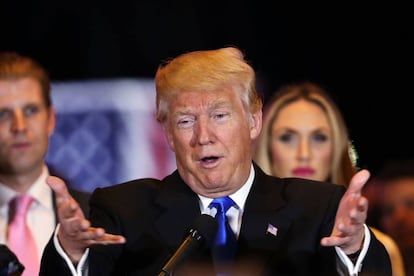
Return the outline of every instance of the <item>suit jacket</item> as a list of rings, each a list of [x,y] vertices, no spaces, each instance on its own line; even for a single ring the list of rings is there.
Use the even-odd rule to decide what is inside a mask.
[[[247,198],[240,231],[236,256],[236,272],[232,275],[338,275],[336,271],[338,258],[333,247],[320,247],[321,238],[329,235],[333,226],[338,204],[345,190],[342,186],[299,179],[282,179],[267,175],[255,164],[256,175],[251,190]],[[176,171],[162,180],[148,179],[135,180],[118,185],[96,189],[92,195],[90,203],[91,208],[90,219],[93,225],[103,227],[110,233],[120,234],[126,237],[127,243],[122,245],[95,246],[90,249],[89,260],[89,276],[120,275],[158,275],[164,263],[178,247],[187,233],[187,229],[200,214],[199,200],[197,195],[189,188]],[[391,267],[388,255],[383,245],[372,235],[368,252],[364,260],[361,275],[391,275]],[[174,275],[213,275],[210,252],[206,249],[192,255],[179,267]],[[57,253],[51,240],[43,253],[40,275],[71,275],[64,261]],[[277,232],[267,231],[270,224],[277,228]]]

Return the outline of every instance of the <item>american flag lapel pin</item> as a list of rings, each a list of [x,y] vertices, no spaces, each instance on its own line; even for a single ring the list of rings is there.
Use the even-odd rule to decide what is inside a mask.
[[[268,233],[274,236],[277,236],[278,228],[273,225],[269,223],[267,228],[266,233]]]

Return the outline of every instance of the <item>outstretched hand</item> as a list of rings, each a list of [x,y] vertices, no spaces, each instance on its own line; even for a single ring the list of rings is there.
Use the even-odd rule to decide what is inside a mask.
[[[79,205],[69,193],[65,183],[60,178],[53,176],[49,176],[46,181],[48,184],[56,194],[56,198],[58,213],[58,217],[60,225],[57,235],[60,243],[62,247],[74,264],[78,263],[84,253],[86,248],[95,244],[101,244],[105,245],[110,244],[118,244],[125,243],[125,237],[118,235],[107,234],[103,228],[99,228],[91,227],[90,221],[86,219]]]
[[[362,189],[370,177],[370,173],[366,170],[361,170],[355,174],[351,180],[349,185],[339,204],[339,205],[336,215],[334,227],[329,237],[322,238],[321,245],[326,246],[338,246],[348,255],[356,252],[361,248],[364,238],[364,225],[367,217],[368,205],[368,201],[362,194]]]

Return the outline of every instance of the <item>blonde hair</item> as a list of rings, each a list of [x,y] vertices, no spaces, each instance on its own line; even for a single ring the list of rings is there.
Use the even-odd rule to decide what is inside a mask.
[[[163,123],[167,120],[169,99],[181,91],[188,91],[192,90],[203,91],[211,91],[227,84],[240,86],[245,93],[240,95],[246,109],[253,113],[261,109],[263,104],[256,90],[256,79],[254,70],[244,58],[243,52],[233,46],[214,50],[205,50],[195,51],[183,54],[160,65],[156,73],[155,79],[156,85],[156,106],[157,112],[156,117],[159,122]]]
[[[271,128],[281,109],[288,104],[300,99],[304,99],[320,106],[325,113],[332,129],[333,145],[333,153],[332,162],[329,179],[324,180],[337,184],[347,186],[352,176],[356,173],[355,160],[351,160],[350,154],[350,145],[347,128],[341,113],[338,107],[326,91],[316,84],[309,82],[303,82],[284,86],[279,89],[266,107],[264,113],[263,128],[261,134],[256,142],[256,151],[255,160],[258,164],[266,173],[274,175],[272,168],[271,152],[270,151]]]

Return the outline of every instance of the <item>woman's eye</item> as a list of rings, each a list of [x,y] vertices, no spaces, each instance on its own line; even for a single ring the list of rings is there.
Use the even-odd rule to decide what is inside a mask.
[[[283,142],[289,142],[293,140],[293,135],[288,133],[285,133],[287,134],[280,135],[278,139],[279,140]]]
[[[314,140],[320,142],[324,142],[328,140],[328,137],[324,134],[315,134],[314,136]]]

